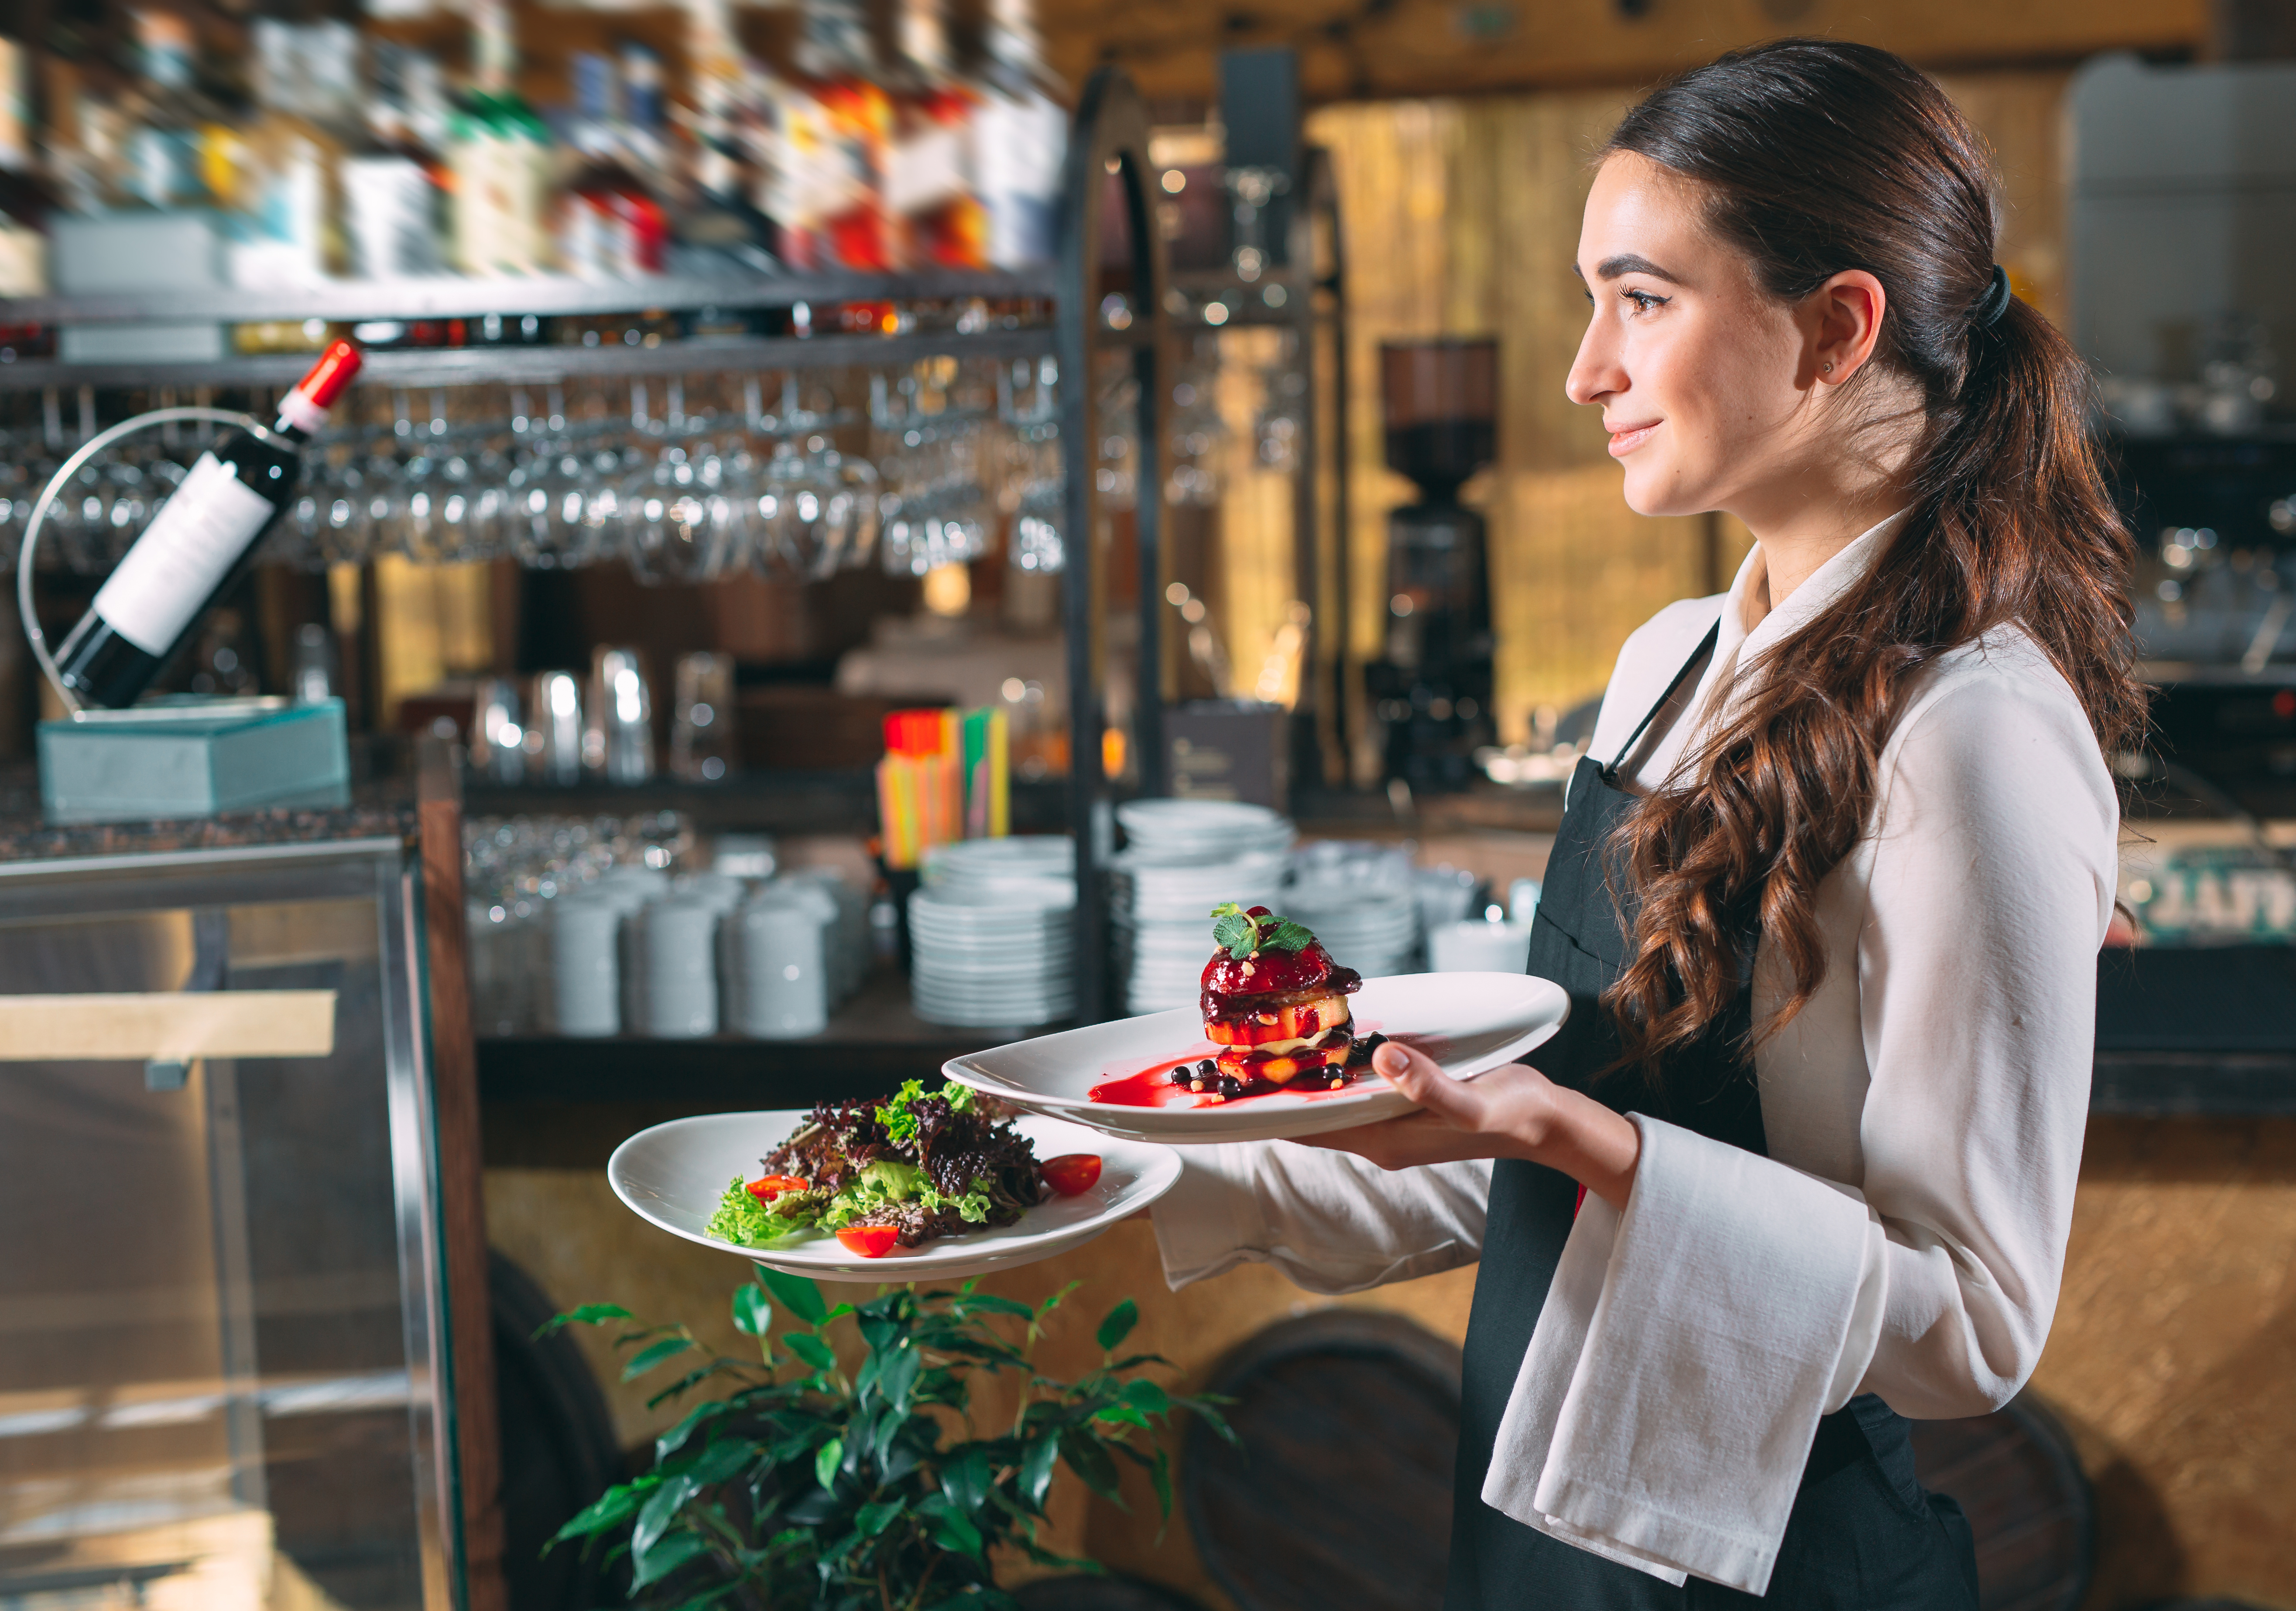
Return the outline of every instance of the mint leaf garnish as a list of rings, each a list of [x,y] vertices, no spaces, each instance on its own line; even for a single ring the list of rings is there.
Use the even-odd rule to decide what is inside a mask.
[[[1289,919],[1278,919],[1274,932],[1259,941],[1263,947],[1297,953],[1314,943],[1315,936],[1307,928]]]
[[[1232,904],[1215,912],[1213,936],[1217,945],[1230,951],[1239,960],[1248,955],[1257,942],[1257,926],[1251,918]]]

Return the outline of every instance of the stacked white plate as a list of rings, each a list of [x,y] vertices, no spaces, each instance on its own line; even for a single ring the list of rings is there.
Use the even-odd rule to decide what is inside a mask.
[[[957,841],[928,850],[921,871],[922,883],[955,899],[988,902],[1003,898],[1018,904],[1074,906],[1076,898],[1073,840],[1067,835],[1036,835]]]
[[[1160,799],[1128,802],[1116,809],[1129,845],[1112,863],[1111,890],[1119,966],[1130,1012],[1142,1013],[1194,1004],[1201,971],[1213,949],[1210,912],[1222,904],[1276,906],[1294,829],[1289,820],[1267,808],[1234,802]]]
[[[1258,853],[1281,853],[1290,849],[1295,831],[1290,820],[1270,808],[1247,803],[1203,799],[1158,798],[1129,801],[1117,806],[1115,814],[1127,836],[1128,854],[1143,863],[1201,864]]]
[[[1416,903],[1408,893],[1346,888],[1329,884],[1297,885],[1284,894],[1277,909],[1284,915],[1309,928],[1339,965],[1353,969],[1366,978],[1416,971],[1420,944],[1420,915]]]
[[[1075,1010],[1076,955],[1072,895],[1062,904],[1029,903],[1009,890],[992,895],[927,886],[909,896],[912,1003],[918,1016],[929,1022],[956,1026],[1032,1026],[1071,1016]]]

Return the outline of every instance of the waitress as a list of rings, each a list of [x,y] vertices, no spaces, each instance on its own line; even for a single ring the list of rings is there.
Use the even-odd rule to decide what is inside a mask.
[[[1730,54],[1658,92],[1626,116],[1596,169],[1574,266],[1593,307],[1567,392],[1603,414],[1630,506],[1647,516],[1728,511],[1759,539],[1726,595],[1670,605],[1628,638],[1570,791],[1531,939],[1529,970],[1567,988],[1571,1017],[1536,1059],[1462,1083],[1392,1043],[1375,1065],[1420,1110],[1317,1142],[1183,1149],[1187,1176],[1154,1216],[1173,1285],[1267,1261],[1313,1290],[1344,1292],[1481,1260],[1468,1337],[1447,1606],[1462,1611],[1773,1604],[1874,1611],[1976,1606],[1972,1540],[1957,1507],[1916,1484],[1905,1418],[1974,1416],[2009,1400],[2035,1368],[2058,1295],[2089,1089],[2096,955],[2115,892],[2117,800],[2104,759],[2142,720],[2128,634],[2131,545],[2087,446],[2083,366],[1995,264],[1996,180],[1981,142],[1938,86],[1892,54],[1802,39]]]

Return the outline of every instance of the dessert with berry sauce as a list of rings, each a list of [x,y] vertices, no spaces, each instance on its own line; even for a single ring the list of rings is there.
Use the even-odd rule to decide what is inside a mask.
[[[1230,1099],[1285,1089],[1302,1092],[1346,1085],[1350,1067],[1365,1067],[1381,1036],[1356,1040],[1348,999],[1363,983],[1357,971],[1338,965],[1308,928],[1260,905],[1246,910],[1230,902],[1213,911],[1216,951],[1201,975],[1201,1005],[1205,1037],[1221,1048],[1216,1058],[1177,1066],[1169,1075],[1172,1083]]]

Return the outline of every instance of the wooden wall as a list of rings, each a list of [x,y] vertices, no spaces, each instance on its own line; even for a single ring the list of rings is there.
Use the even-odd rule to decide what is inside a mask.
[[[1491,584],[1499,642],[1498,701],[1503,737],[1520,740],[1538,707],[1566,708],[1600,692],[1625,634],[1665,603],[1727,582],[1747,539],[1700,519],[1644,519],[1624,508],[1596,412],[1570,405],[1562,389],[1587,318],[1580,284],[1570,273],[1593,156],[1635,96],[1629,90],[1585,90],[1500,97],[1359,102],[1325,107],[1309,115],[1308,136],[1332,151],[1347,242],[1351,393],[1346,415],[1354,469],[1350,544],[1353,653],[1376,655],[1382,634],[1387,511],[1411,496],[1409,484],[1382,467],[1376,356],[1381,341],[1445,334],[1497,334],[1503,379],[1498,463],[1468,490],[1491,521]],[[2004,176],[2001,257],[2028,299],[2054,315],[2062,306],[2062,70],[2021,70],[1950,76],[1946,85],[1993,145]]]

